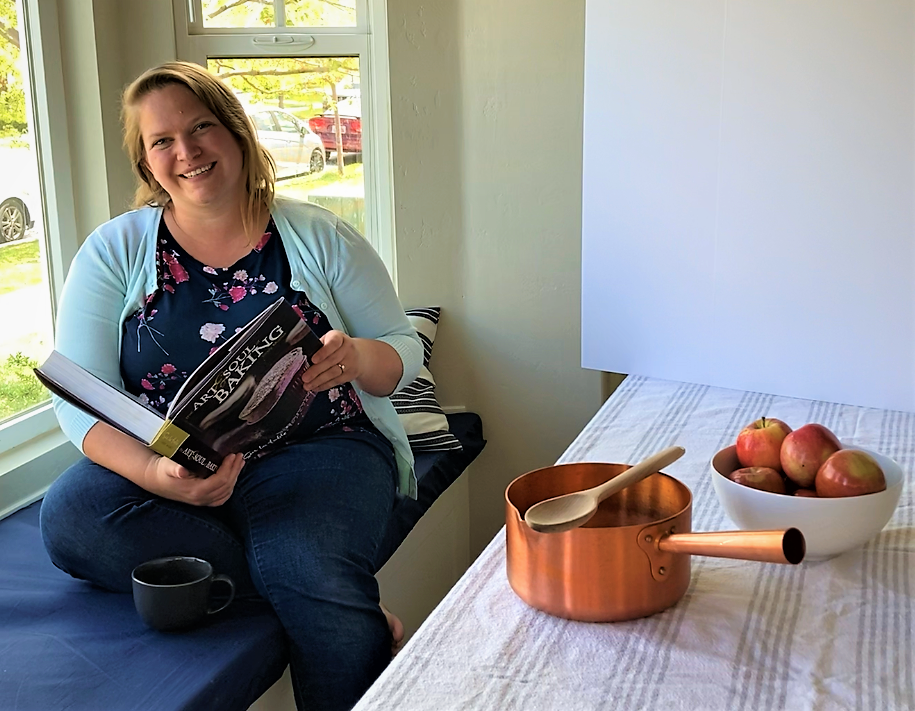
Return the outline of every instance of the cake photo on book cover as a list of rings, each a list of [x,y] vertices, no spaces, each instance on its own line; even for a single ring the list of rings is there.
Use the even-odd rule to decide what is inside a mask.
[[[311,358],[323,344],[290,304],[281,297],[214,351],[185,381],[164,416],[128,393],[103,381],[55,350],[35,371],[37,377],[49,390],[68,402],[142,442],[153,450],[182,464],[197,476],[206,477],[213,473],[227,454],[242,453],[246,460],[260,457],[274,449],[301,422],[315,395],[303,387],[301,375],[311,364]]]

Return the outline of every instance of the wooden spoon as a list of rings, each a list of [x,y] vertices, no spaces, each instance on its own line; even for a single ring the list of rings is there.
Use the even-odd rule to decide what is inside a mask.
[[[547,533],[567,531],[583,525],[594,515],[601,501],[648,476],[679,459],[685,452],[684,447],[672,446],[647,458],[604,483],[592,488],[551,498],[531,506],[524,515],[525,522],[534,530]]]

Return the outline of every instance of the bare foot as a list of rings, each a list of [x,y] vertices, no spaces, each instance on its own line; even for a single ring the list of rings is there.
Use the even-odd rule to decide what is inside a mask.
[[[392,613],[381,603],[380,607],[386,618],[392,638],[392,657],[396,655],[402,648],[404,644],[404,639],[405,633],[403,625],[400,619]]]

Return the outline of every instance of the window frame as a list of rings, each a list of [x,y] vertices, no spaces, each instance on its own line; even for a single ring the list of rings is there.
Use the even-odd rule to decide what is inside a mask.
[[[43,242],[41,246],[42,268],[50,299],[52,326],[56,319],[56,306],[71,262],[79,247],[68,138],[69,133],[65,101],[59,28],[56,4],[31,0],[16,0],[20,27],[25,37],[22,50],[23,64],[23,85],[27,91],[26,108],[37,155],[42,205],[41,215],[35,217],[43,223]],[[58,424],[50,402],[46,401],[0,423],[0,476],[8,471],[2,456],[58,430]]]
[[[365,206],[366,237],[385,263],[396,288],[397,284],[396,268],[390,85],[386,6],[384,0],[356,0],[357,24],[353,27],[326,27],[204,28],[201,19],[201,0],[173,0],[177,58],[206,66],[208,57],[222,57],[355,56],[359,58],[362,113],[362,153]],[[273,0],[279,8],[284,0]]]

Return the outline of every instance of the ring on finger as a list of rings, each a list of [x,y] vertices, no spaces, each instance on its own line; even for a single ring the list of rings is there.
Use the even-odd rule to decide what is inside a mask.
[[[339,363],[336,365],[340,368],[341,374],[341,375],[345,374],[345,370],[346,370],[345,366],[343,363]]]

